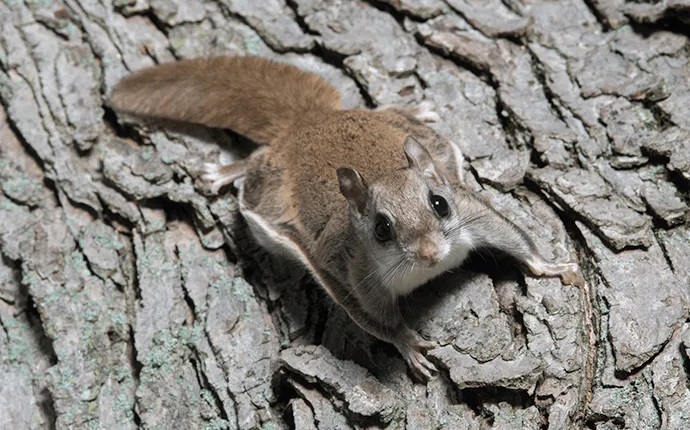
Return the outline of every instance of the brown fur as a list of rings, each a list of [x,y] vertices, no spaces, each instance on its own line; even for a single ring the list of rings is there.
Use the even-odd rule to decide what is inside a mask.
[[[289,66],[251,57],[190,60],[149,68],[124,79],[115,89],[111,101],[117,109],[135,114],[195,122],[214,127],[228,127],[264,146],[234,167],[225,167],[205,173],[217,186],[244,175],[239,208],[251,226],[262,229],[269,247],[283,246],[304,265],[358,325],[379,338],[394,343],[415,373],[428,376],[433,367],[421,354],[420,350],[431,345],[404,324],[397,306],[397,298],[462,261],[474,246],[491,246],[506,251],[525,263],[534,273],[560,276],[576,283],[577,266],[552,264],[540,257],[530,239],[519,228],[493,210],[488,203],[462,187],[458,151],[409,112],[396,108],[374,111],[357,110],[341,111],[339,93],[318,76]],[[388,240],[377,240],[374,233],[377,220],[384,214],[395,234]],[[451,211],[444,216],[433,212],[430,195],[444,197]]]
[[[364,111],[335,111],[319,124],[294,132],[269,152],[261,164],[249,166],[249,175],[264,175],[264,166],[282,167],[280,192],[276,193],[261,191],[266,199],[273,199],[275,195],[284,195],[299,208],[299,230],[305,231],[310,241],[315,239],[335,213],[347,214],[347,203],[339,191],[336,171],[337,167],[350,167],[358,170],[365,180],[372,181],[389,172],[406,166],[401,144],[405,137],[403,133],[391,127],[370,112]]]
[[[140,116],[146,116],[198,123],[211,127],[229,128],[249,138],[258,144],[269,144],[284,137],[290,129],[300,123],[313,120],[312,115],[340,109],[340,94],[320,76],[302,71],[293,66],[255,57],[215,57],[217,58],[184,60],[176,63],[167,63],[141,70],[121,80],[113,91],[110,102],[117,110]]]

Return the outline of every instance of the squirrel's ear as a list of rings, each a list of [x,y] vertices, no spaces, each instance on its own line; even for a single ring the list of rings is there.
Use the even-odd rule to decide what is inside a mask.
[[[341,167],[337,169],[337,173],[340,191],[347,200],[352,208],[354,208],[358,213],[362,214],[366,206],[368,195],[368,186],[357,170],[350,168]]]
[[[425,177],[435,180],[439,182],[443,182],[443,179],[438,170],[431,155],[424,146],[411,136],[408,136],[405,141],[403,146],[405,154],[409,164],[409,167],[417,170]]]

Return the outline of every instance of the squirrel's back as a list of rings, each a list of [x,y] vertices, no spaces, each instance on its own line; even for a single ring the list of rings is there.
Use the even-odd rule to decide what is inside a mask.
[[[111,103],[117,110],[135,115],[198,123],[211,127],[228,128],[251,139],[258,144],[269,144],[284,137],[295,126],[321,117],[331,111],[340,109],[340,93],[319,75],[301,70],[293,66],[257,57],[216,57],[187,60],[163,64],[140,70],[122,79],[115,88],[111,96]]]

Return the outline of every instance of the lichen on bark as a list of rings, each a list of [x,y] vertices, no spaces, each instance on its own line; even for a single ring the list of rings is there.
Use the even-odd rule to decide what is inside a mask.
[[[65,0],[9,1],[0,3],[0,377],[0,428],[193,428],[226,429],[441,428],[466,429],[683,428],[690,419],[690,53],[686,3],[613,0],[512,1],[440,0],[269,0]],[[548,259],[577,259],[586,272],[586,289],[565,286],[555,279],[523,277],[510,261],[485,254],[403,301],[408,321],[442,345],[428,353],[441,372],[426,385],[414,382],[396,349],[361,332],[303,271],[271,257],[248,240],[233,192],[208,197],[194,180],[203,162],[227,162],[242,156],[242,139],[224,130],[119,117],[104,101],[119,79],[138,68],[178,59],[218,55],[257,55],[286,62],[320,74],[341,91],[345,108],[432,103],[441,117],[434,130],[458,144],[466,157],[468,184],[529,233]]]

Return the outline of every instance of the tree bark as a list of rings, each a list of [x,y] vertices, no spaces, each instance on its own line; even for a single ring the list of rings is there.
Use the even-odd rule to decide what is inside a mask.
[[[0,428],[195,428],[262,429],[439,428],[464,429],[687,428],[690,417],[690,52],[687,2],[643,2],[619,0],[566,0],[546,2],[451,0],[232,0],[79,0],[9,1],[0,3],[0,251]],[[266,255],[248,240],[233,192],[207,197],[195,179],[203,163],[241,158],[242,139],[228,131],[118,117],[104,101],[121,76],[145,66],[178,59],[213,55],[260,55],[319,73],[341,90],[345,107],[414,106],[425,100],[434,104],[442,120],[431,126],[463,149],[470,186],[491,198],[497,208],[529,232],[549,259],[580,261],[588,283],[583,289],[522,275],[510,261],[485,254],[405,300],[409,320],[426,337],[441,343],[427,354],[441,372],[426,385],[415,383],[395,349],[366,335],[300,270]]]

